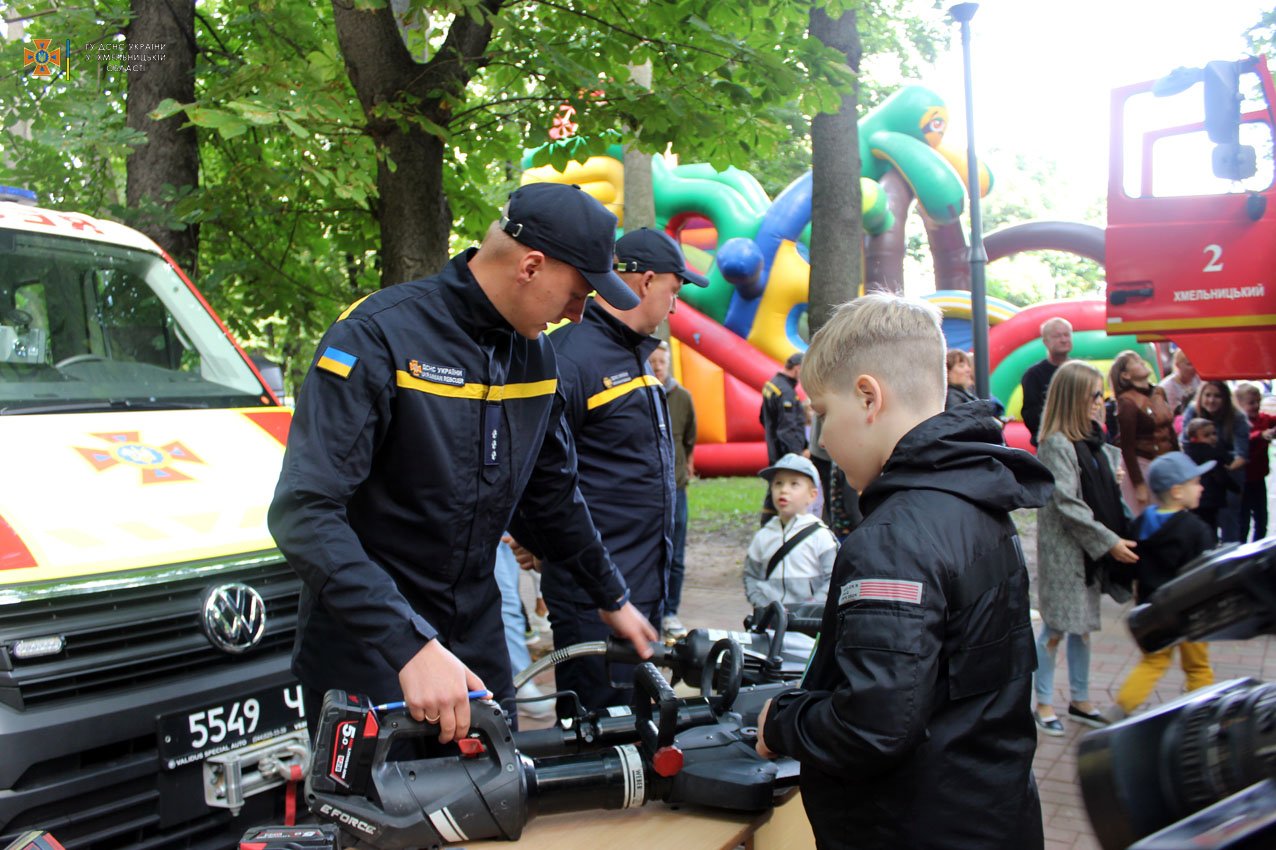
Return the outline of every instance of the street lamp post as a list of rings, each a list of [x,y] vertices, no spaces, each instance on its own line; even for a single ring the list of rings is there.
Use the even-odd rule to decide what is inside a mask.
[[[974,128],[970,38],[970,22],[978,8],[978,3],[968,2],[955,5],[948,10],[950,17],[959,23],[963,51],[967,141],[967,183],[970,202],[970,250],[972,322],[976,394],[981,398],[990,398],[987,304],[985,275],[987,256],[983,241],[980,205],[980,185],[975,143]]]

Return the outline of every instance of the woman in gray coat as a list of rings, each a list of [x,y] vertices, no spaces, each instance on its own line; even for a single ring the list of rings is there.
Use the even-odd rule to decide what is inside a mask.
[[[1066,634],[1070,698],[1068,717],[1095,727],[1107,724],[1089,698],[1090,633],[1099,629],[1100,582],[1086,583],[1085,555],[1095,560],[1108,553],[1124,564],[1137,561],[1133,541],[1123,539],[1100,522],[1082,496],[1082,470],[1077,451],[1094,460],[1089,475],[1115,490],[1113,471],[1119,467],[1120,452],[1104,442],[1098,423],[1103,417],[1103,377],[1098,370],[1083,361],[1071,361],[1061,366],[1051,380],[1043,413],[1037,457],[1055,476],[1055,489],[1050,501],[1039,509],[1037,583],[1039,607],[1043,622],[1037,643],[1038,665],[1035,682],[1037,724],[1045,734],[1059,736],[1065,732],[1053,706],[1055,656],[1058,644]]]

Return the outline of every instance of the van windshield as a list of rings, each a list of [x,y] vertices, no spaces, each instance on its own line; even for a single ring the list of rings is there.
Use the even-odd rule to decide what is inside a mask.
[[[259,381],[219,325],[178,274],[162,257],[142,250],[88,240],[15,231],[0,231],[0,413],[28,413],[125,408],[240,407],[270,403]]]

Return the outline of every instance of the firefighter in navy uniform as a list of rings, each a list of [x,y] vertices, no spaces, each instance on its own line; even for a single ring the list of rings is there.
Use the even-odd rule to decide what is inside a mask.
[[[544,328],[563,317],[577,321],[591,288],[624,308],[638,301],[612,270],[615,217],[586,193],[562,184],[533,184],[512,193],[505,217],[491,226],[480,247],[457,256],[436,276],[379,290],[347,309],[321,340],[314,364],[301,389],[269,523],[280,548],[304,582],[292,669],[314,697],[333,687],[367,694],[376,702],[404,699],[415,719],[439,723],[441,743],[466,734],[469,724],[468,690],[489,689],[500,699],[514,695],[508,655],[491,649],[503,645],[499,590],[492,573],[497,543],[506,527],[551,557],[601,611],[601,619],[646,657],[656,633],[629,602],[629,592],[602,545],[579,491],[574,450],[561,424],[563,397],[557,390],[556,358]]]
[[[803,354],[798,352],[791,355],[786,361],[783,369],[764,385],[762,392],[763,398],[759,413],[759,420],[764,428],[768,454],[768,464],[772,465],[787,453],[809,456],[805,412],[797,393]]]
[[[574,438],[580,474],[580,487],[604,543],[630,589],[631,599],[642,615],[659,629],[672,547],[672,520],[675,496],[673,443],[664,388],[647,367],[647,359],[660,341],[651,335],[676,306],[677,295],[684,282],[707,287],[707,279],[687,269],[678,244],[663,232],[644,228],[625,235],[616,242],[616,270],[641,303],[627,311],[591,298],[579,324],[562,327],[550,335],[558,357],[561,388],[566,399],[565,420]],[[605,639],[608,629],[578,585],[571,583],[569,574],[552,566],[544,574],[541,587],[549,610],[555,646]],[[575,691],[587,709],[632,702],[632,667],[609,664],[599,656],[560,662],[555,671],[557,688]]]
[[[759,422],[763,425],[768,456],[768,465],[773,465],[782,457],[790,453],[806,457],[810,456],[806,425],[806,413],[797,391],[803,357],[803,352],[796,352],[788,357],[782,370],[762,387],[762,401],[759,412]],[[764,496],[764,502],[760,515],[760,524],[765,525],[776,513],[769,487]],[[830,494],[824,491],[823,496],[827,501]]]

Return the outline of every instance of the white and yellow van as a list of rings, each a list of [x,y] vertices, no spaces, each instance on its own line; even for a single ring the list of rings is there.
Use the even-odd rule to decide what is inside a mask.
[[[270,539],[264,519],[281,463],[290,417],[202,297],[156,244],[137,231],[101,219],[37,208],[19,192],[0,190],[0,754],[0,847],[25,830],[47,829],[68,847],[119,850],[229,847],[250,823],[278,821],[288,769],[308,757],[301,690],[288,671],[300,585]]]

